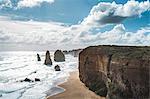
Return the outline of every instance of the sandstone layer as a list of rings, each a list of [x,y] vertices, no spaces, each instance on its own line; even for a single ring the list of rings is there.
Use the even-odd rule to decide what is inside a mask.
[[[149,95],[149,89],[150,89],[149,85],[150,85],[149,81],[150,61],[150,47],[146,46],[118,46],[92,46],[83,50],[79,55],[79,76],[81,81],[91,90],[98,94],[98,95],[107,97],[109,99],[146,99],[150,98]]]

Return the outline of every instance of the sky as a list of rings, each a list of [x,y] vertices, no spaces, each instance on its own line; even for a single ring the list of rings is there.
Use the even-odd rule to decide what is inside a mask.
[[[150,46],[150,0],[0,0],[0,51],[5,51],[32,50],[36,51],[41,50],[53,50],[60,49],[67,50],[79,48],[84,48],[88,46],[99,45],[125,45],[146,46]]]

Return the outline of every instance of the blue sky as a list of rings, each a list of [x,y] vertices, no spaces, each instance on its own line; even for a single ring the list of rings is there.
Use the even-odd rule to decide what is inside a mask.
[[[62,39],[62,41],[56,42],[58,46],[55,49],[59,47],[67,49],[68,42],[72,42],[69,48],[84,47],[92,45],[105,44],[119,44],[126,45],[130,44],[135,45],[149,45],[150,43],[146,42],[150,39],[149,37],[150,19],[150,1],[148,0],[91,0],[0,0],[0,19],[1,25],[0,30],[1,34],[0,41],[0,46],[3,50],[7,50],[7,47],[9,47],[13,50],[18,50],[14,47],[19,45],[21,51],[23,46],[28,46],[29,50],[34,50],[40,46],[46,46],[46,43],[39,43],[41,39],[44,39],[43,35],[45,34],[45,30],[47,30],[51,36],[56,36],[59,31],[55,30],[57,33],[52,33],[51,28],[44,28],[52,25],[55,27],[59,26],[61,34],[63,35]],[[116,29],[120,29],[120,27],[122,31],[119,30],[118,37],[121,33],[121,38],[114,38],[118,40],[116,41],[107,39],[107,41],[104,40],[106,34],[107,34],[113,37],[115,33],[111,32]],[[39,39],[36,41],[34,39],[28,38],[20,38],[23,36],[28,36],[33,33],[28,33],[29,32],[41,32],[37,34]],[[142,35],[147,39],[141,41],[139,37],[135,38],[129,35],[135,35],[135,34]],[[23,41],[26,39],[31,40],[31,46],[37,46],[34,48],[30,49],[29,42]],[[25,28],[29,30],[27,33],[22,33],[22,28]],[[14,23],[17,27],[21,27],[16,30],[12,29]],[[53,42],[53,38],[49,38],[52,40],[46,41],[50,43]],[[39,30],[36,26],[44,29],[43,31]],[[14,35],[14,38],[13,38],[9,35]],[[112,7],[104,7],[108,5]],[[6,23],[11,25],[8,27]],[[70,36],[77,34],[77,35],[72,37]],[[86,37],[79,37],[83,35]],[[104,9],[105,13],[102,13]],[[45,25],[39,25],[40,23]],[[36,43],[32,44],[32,42],[36,42]],[[61,45],[60,42],[64,42]],[[40,50],[44,50],[41,47]],[[16,37],[17,41],[14,40]],[[27,25],[24,27],[25,23]],[[139,32],[143,31],[141,34]],[[43,48],[48,48],[47,46]],[[22,41],[18,41],[21,39]],[[32,25],[33,27],[29,26]],[[76,39],[79,38],[79,40]]]
[[[10,7],[6,7],[0,10],[0,14],[2,15],[11,16],[12,19],[19,20],[30,20],[30,19],[38,21],[55,21],[70,24],[76,24],[80,21],[81,21],[87,16],[94,5],[96,5],[101,2],[111,2],[116,1],[114,2],[124,4],[129,0],[55,0],[55,2],[51,4],[50,4],[46,2],[42,2],[40,5],[40,6],[29,7],[25,7],[20,9],[14,10],[14,7],[18,6],[17,5],[17,3],[21,0],[10,0],[13,6],[13,7],[9,8]],[[148,22],[149,12],[144,12],[146,13],[142,13],[142,17],[140,18],[134,18],[131,20],[127,20],[123,23],[130,27],[130,25],[129,23],[136,23],[134,24],[136,29],[140,27],[140,26],[144,26],[148,25]],[[140,2],[143,1],[147,1],[145,0],[136,0]],[[1,2],[6,0],[0,0]],[[128,28],[130,29],[132,28]],[[132,30],[134,30],[133,28]],[[133,21],[134,19],[134,22]]]

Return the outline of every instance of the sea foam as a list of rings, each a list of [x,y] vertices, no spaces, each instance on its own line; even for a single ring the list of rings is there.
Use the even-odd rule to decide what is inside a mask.
[[[53,64],[52,66],[48,66],[44,65],[45,53],[46,52],[37,52],[25,51],[27,52],[21,51],[23,52],[0,52],[0,99],[10,99],[11,96],[11,99],[45,99],[47,95],[54,95],[64,91],[64,89],[57,86],[58,85],[66,81],[69,75],[69,72],[72,72],[77,70],[78,63],[77,62],[77,57],[74,57],[70,55],[65,55],[66,59],[66,61],[64,62],[54,62],[53,60]],[[26,79],[24,78],[28,78],[34,81],[35,78],[39,78],[40,80],[40,82],[21,82],[19,81]],[[55,71],[54,68],[55,65],[59,65],[61,69],[61,71]],[[36,54],[39,53],[42,61],[40,61],[38,63],[37,59]],[[53,59],[53,53],[51,53],[52,61]]]

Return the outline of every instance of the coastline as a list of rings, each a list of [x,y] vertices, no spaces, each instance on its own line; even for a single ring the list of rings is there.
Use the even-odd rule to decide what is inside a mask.
[[[69,77],[67,81],[62,84],[58,85],[58,86],[63,88],[66,90],[63,92],[52,96],[48,96],[47,99],[105,99],[105,97],[101,97],[97,95],[93,92],[91,91],[85,86],[84,85],[79,79],[79,78],[78,74],[79,75],[78,71],[74,71],[76,72],[71,72]]]

